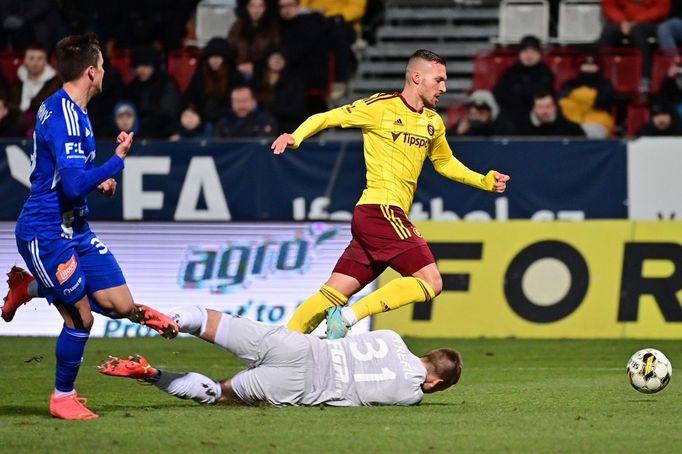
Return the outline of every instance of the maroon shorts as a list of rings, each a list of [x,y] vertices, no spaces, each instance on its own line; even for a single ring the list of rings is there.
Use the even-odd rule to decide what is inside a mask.
[[[351,224],[352,240],[336,264],[334,271],[353,277],[358,280],[363,287],[375,279],[389,266],[404,276],[410,276],[425,266],[436,262],[426,242],[418,231],[409,220],[401,208],[394,206],[370,204],[372,205],[356,205]]]

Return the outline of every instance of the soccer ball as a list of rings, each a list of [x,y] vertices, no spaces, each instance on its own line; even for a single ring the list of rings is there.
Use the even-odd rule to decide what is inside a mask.
[[[655,393],[660,391],[665,388],[668,384],[672,375],[672,367],[670,362],[662,352],[652,348],[648,348],[637,351],[630,359],[626,367],[627,376],[630,383],[637,391],[644,393]]]

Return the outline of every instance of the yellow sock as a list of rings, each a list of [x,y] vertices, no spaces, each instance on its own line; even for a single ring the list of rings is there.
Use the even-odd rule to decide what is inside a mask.
[[[428,283],[421,279],[416,277],[402,277],[392,281],[353,304],[350,307],[358,321],[367,316],[395,309],[408,304],[428,301],[435,297],[435,292]]]
[[[348,298],[335,289],[324,284],[319,291],[306,300],[298,307],[287,325],[289,330],[305,333],[311,333],[321,322],[325,318],[326,310],[334,306],[343,306],[347,303]]]

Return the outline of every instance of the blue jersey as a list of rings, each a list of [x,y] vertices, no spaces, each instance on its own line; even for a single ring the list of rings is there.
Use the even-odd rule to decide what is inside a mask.
[[[53,238],[72,235],[73,226],[83,224],[88,211],[86,196],[71,200],[65,195],[61,185],[60,171],[66,168],[89,170],[94,167],[96,147],[91,124],[87,112],[82,110],[69,96],[63,88],[44,101],[38,112],[34,135],[34,147],[31,159],[32,172],[30,178],[31,184],[30,195],[24,206],[16,226],[16,235],[28,242],[39,233],[43,236]]]

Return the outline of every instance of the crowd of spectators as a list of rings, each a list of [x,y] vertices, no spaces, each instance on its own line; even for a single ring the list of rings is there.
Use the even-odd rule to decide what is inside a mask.
[[[479,90],[472,94],[464,107],[456,110],[459,117],[450,128],[451,133],[462,136],[519,136],[536,135],[559,136],[580,136],[594,139],[612,137],[624,132],[628,105],[648,108],[649,121],[634,131],[634,135],[680,135],[682,104],[682,61],[678,49],[682,41],[682,0],[602,0],[604,23],[600,39],[595,43],[574,48],[580,57],[575,59],[576,76],[557,87],[556,76],[543,60],[543,43],[535,36],[526,36],[518,43],[518,59],[500,75],[491,91]],[[641,57],[640,83],[636,93],[617,93],[611,82],[604,74],[604,50],[616,47],[634,47]],[[654,56],[657,52],[666,57],[669,67],[662,80],[652,81]],[[659,92],[651,93],[655,81]]]
[[[23,62],[12,74],[0,73],[0,137],[30,137],[39,105],[61,85],[52,52],[59,37],[93,30],[101,40],[106,72],[102,94],[92,100],[88,110],[97,135],[114,137],[120,130],[135,131],[140,138],[173,140],[270,136],[293,129],[307,116],[327,109],[329,100],[341,98],[357,63],[352,49],[369,13],[381,0],[237,0],[236,19],[225,36],[216,36],[196,50],[198,63],[183,85],[168,71],[167,62],[172,53],[197,43],[193,16],[200,0],[176,0],[171,8],[162,0],[125,0],[104,3],[79,0],[0,0],[0,52],[22,51]],[[543,60],[543,42],[531,35],[519,41],[517,62],[504,71],[491,91],[474,91],[450,132],[459,136],[530,135],[578,136],[601,139],[623,133],[624,103],[603,71],[603,49],[630,45],[638,50],[642,63],[637,99],[650,110],[649,121],[638,134],[677,135],[682,109],[682,59],[677,49],[682,42],[682,0],[601,0],[605,22],[598,42],[579,49],[583,56],[576,60],[576,77],[563,82]],[[664,79],[653,81],[652,64],[656,51],[666,56],[670,63]],[[108,57],[124,50],[129,53],[132,78],[111,64]],[[657,88],[656,97],[651,94],[654,84]]]
[[[0,74],[0,137],[30,137],[38,108],[43,101],[61,86],[52,51],[61,36],[93,31],[99,36],[105,63],[104,91],[91,101],[89,112],[96,135],[114,137],[120,130],[135,131],[139,138],[177,140],[182,138],[239,137],[271,136],[294,128],[309,115],[328,109],[328,101],[343,96],[356,62],[353,50],[366,9],[375,5],[376,0],[237,0],[236,19],[225,36],[217,36],[204,43],[198,43],[193,16],[199,0],[176,0],[172,5],[160,0],[123,0],[116,2],[87,2],[80,0],[0,0],[0,53],[23,53],[23,61],[13,74]],[[198,62],[184,91],[167,68],[168,57],[189,48],[197,55]],[[108,55],[129,54],[131,80],[109,61]]]

